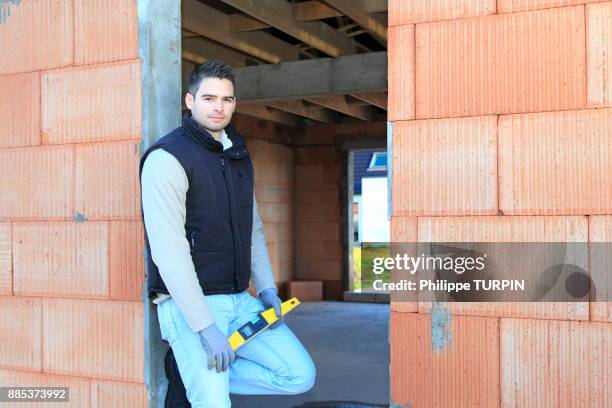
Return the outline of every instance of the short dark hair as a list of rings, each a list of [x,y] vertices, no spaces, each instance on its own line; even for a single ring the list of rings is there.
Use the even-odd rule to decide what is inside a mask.
[[[202,80],[206,78],[212,78],[227,79],[231,81],[234,86],[235,86],[234,74],[232,68],[227,64],[220,60],[209,60],[196,67],[189,77],[188,82],[188,91],[194,98]]]

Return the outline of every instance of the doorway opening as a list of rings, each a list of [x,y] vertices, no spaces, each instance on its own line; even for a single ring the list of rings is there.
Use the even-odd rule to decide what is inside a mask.
[[[375,149],[356,149],[348,152],[347,192],[350,217],[347,217],[348,247],[348,289],[344,296],[345,300],[379,303],[389,303],[389,292],[378,290],[374,287],[371,274],[364,273],[372,269],[373,256],[388,256],[390,236],[390,222],[388,216],[388,158],[386,149]]]

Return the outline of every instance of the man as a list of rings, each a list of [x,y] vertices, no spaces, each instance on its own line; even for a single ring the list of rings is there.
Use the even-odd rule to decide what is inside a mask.
[[[228,335],[256,317],[259,312],[273,306],[280,316],[280,303],[254,195],[253,167],[244,140],[230,123],[235,108],[234,77],[231,68],[218,59],[201,64],[190,76],[185,102],[189,110],[183,116],[182,126],[160,139],[147,150],[141,160],[141,191],[146,243],[150,256],[147,260],[149,272],[147,283],[149,296],[157,306],[162,338],[170,344],[190,403],[194,407],[231,407],[229,393],[244,394],[296,394],[308,391],[314,385],[315,369],[311,357],[297,338],[282,320],[250,341],[234,354],[227,340]],[[252,297],[246,290],[251,277],[259,298]]]

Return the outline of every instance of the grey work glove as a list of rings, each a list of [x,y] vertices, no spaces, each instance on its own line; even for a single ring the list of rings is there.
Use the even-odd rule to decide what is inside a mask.
[[[260,300],[265,310],[274,307],[276,314],[279,318],[279,320],[271,325],[270,328],[271,329],[277,328],[282,322],[281,309],[281,305],[282,301],[278,296],[278,292],[276,288],[269,288],[262,291],[259,295]]]
[[[235,354],[226,337],[214,323],[199,332],[201,342],[208,355],[208,370],[215,366],[217,373],[227,370],[228,366],[235,360]]]

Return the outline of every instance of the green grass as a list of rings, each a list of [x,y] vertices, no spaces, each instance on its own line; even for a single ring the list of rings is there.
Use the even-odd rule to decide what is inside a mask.
[[[354,276],[354,289],[364,289],[373,288],[373,284],[374,280],[381,280],[384,282],[389,282],[389,271],[387,270],[380,274],[375,274],[373,271],[374,258],[379,257],[389,257],[389,246],[380,246],[376,247],[363,245],[363,248],[354,248],[354,263],[355,267]]]

